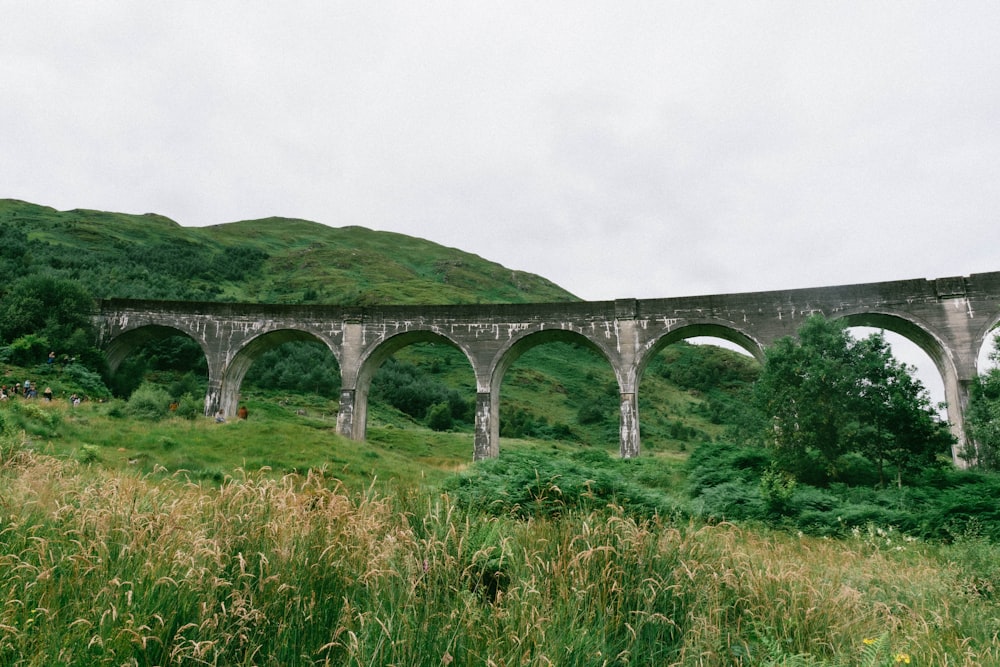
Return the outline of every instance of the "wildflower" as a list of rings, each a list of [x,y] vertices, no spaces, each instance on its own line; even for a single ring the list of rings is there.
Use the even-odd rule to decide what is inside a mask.
[[[863,644],[866,645],[874,645],[877,641],[877,639],[871,638],[864,638],[863,640]]]
[[[895,655],[895,663],[900,664],[910,664],[911,658],[909,654],[905,653],[900,653]]]

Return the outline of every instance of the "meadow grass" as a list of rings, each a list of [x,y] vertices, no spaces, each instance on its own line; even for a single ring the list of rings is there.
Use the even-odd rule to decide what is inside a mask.
[[[176,417],[152,421],[123,417],[123,401],[88,402],[74,408],[61,399],[52,402],[15,400],[0,404],[0,421],[7,423],[11,430],[23,433],[28,449],[65,459],[70,458],[97,465],[159,475],[178,473],[190,479],[220,482],[226,474],[238,468],[249,470],[268,469],[273,476],[319,469],[353,489],[364,489],[372,483],[409,486],[435,484],[472,461],[473,441],[472,433],[437,433],[420,428],[420,437],[413,437],[412,426],[395,414],[383,415],[376,409],[366,442],[360,443],[337,436],[335,414],[331,416],[328,404],[316,399],[291,401],[281,406],[276,400],[251,398],[245,402],[251,412],[248,421],[231,420],[222,425],[202,416],[192,420]]]
[[[390,494],[373,487],[352,491],[318,471],[281,476],[237,471],[216,484],[81,464],[26,450],[7,435],[0,476],[0,665],[27,665],[743,665],[979,665],[1000,664],[1000,613],[993,593],[997,547],[977,541],[949,546],[924,544],[875,529],[838,541],[717,525],[630,518],[617,506],[547,518],[492,517],[462,509],[448,495],[399,485]]]

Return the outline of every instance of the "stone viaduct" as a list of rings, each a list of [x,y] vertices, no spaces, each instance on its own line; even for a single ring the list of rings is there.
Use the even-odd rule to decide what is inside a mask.
[[[255,359],[276,346],[294,340],[321,341],[340,363],[342,385],[337,425],[338,433],[358,441],[365,439],[367,396],[372,378],[381,364],[402,347],[419,342],[443,343],[458,348],[469,361],[477,386],[473,456],[476,460],[499,455],[499,394],[504,374],[518,357],[536,345],[554,341],[575,341],[595,349],[613,369],[620,391],[620,454],[632,458],[640,452],[638,390],[644,368],[657,353],[670,343],[696,336],[713,336],[735,343],[762,361],[765,349],[780,337],[794,335],[804,318],[817,313],[844,321],[850,326],[868,326],[896,332],[922,348],[934,362],[943,379],[949,421],[958,440],[952,454],[959,465],[964,438],[964,411],[982,343],[1000,323],[1000,271],[966,276],[761,292],[655,299],[527,304],[350,307],[182,302],[111,299],[98,302],[99,343],[106,351],[112,371],[132,352],[150,340],[181,334],[196,340],[206,355],[209,375],[205,414],[236,412],[242,379]]]

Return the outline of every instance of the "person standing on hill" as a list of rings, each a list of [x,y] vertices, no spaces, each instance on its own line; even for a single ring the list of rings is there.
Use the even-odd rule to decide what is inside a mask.
[[[51,387],[47,386],[43,391],[43,396],[46,401],[51,402],[53,397],[53,392]]]

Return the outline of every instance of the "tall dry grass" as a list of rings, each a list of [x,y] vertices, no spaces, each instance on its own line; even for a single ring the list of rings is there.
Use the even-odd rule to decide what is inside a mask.
[[[728,525],[704,526],[633,520],[616,509],[529,521],[481,516],[459,510],[447,497],[405,492],[390,497],[346,492],[333,481],[316,476],[283,478],[238,474],[216,489],[89,468],[21,451],[5,450],[0,480],[0,665],[705,665],[890,665],[904,657],[919,665],[1000,665],[1000,611],[990,590],[945,548],[903,541],[890,534],[864,534],[843,542],[755,532]]]

